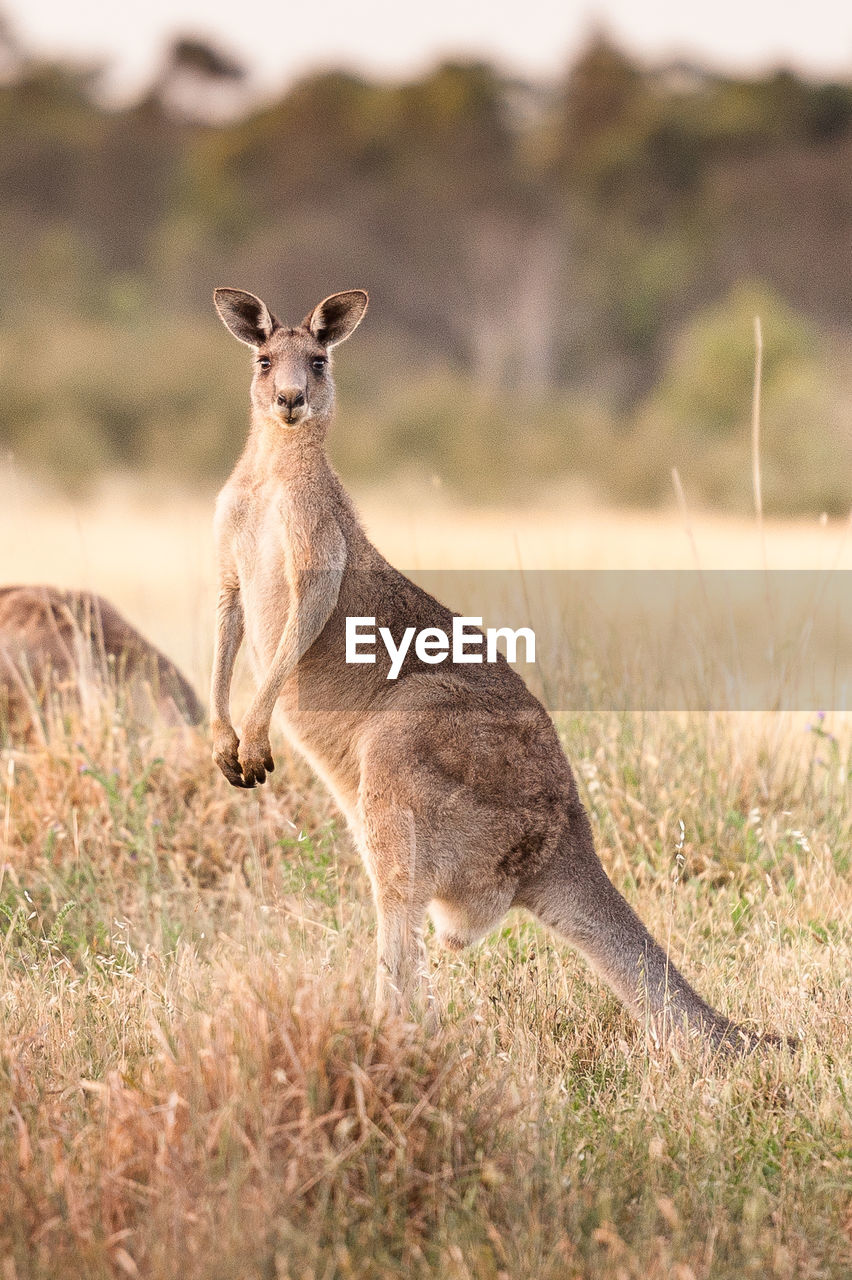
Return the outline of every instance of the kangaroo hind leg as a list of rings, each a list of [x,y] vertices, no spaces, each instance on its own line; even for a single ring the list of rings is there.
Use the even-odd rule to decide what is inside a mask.
[[[401,1013],[410,1007],[431,1009],[431,994],[423,933],[426,907],[430,894],[419,867],[414,816],[410,809],[376,801],[362,816],[359,846],[371,881],[377,914],[377,950],[376,1015]]]

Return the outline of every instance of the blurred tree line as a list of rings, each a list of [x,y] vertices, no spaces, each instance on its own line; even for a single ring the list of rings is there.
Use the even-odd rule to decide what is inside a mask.
[[[99,101],[97,73],[32,61],[7,38],[0,87],[0,233],[4,247],[0,299],[0,444],[24,463],[74,485],[116,467],[152,468],[182,483],[210,483],[228,472],[246,434],[248,360],[215,320],[210,294],[217,283],[250,288],[293,321],[328,291],[362,285],[372,294],[369,321],[337,359],[344,409],[333,443],[344,476],[366,484],[434,474],[470,500],[517,498],[571,480],[609,501],[654,502],[668,496],[670,467],[677,464],[692,496],[734,507],[748,504],[753,314],[761,314],[766,342],[764,421],[767,508],[845,512],[852,503],[852,396],[848,378],[852,333],[852,85],[810,83],[786,71],[754,80],[732,79],[683,65],[649,70],[598,37],[557,86],[510,81],[488,65],[441,65],[416,82],[388,85],[337,72],[312,76],[262,108],[239,111],[245,71],[227,55],[197,40],[178,40],[145,98],[119,110]]]

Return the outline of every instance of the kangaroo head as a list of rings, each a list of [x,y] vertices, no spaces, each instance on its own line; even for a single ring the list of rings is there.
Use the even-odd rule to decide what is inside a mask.
[[[253,349],[255,356],[251,393],[252,405],[259,414],[283,426],[294,427],[313,418],[324,419],[331,413],[334,400],[334,387],[330,371],[329,351],[351,335],[367,309],[368,295],[364,290],[351,290],[330,295],[317,305],[296,328],[282,325],[259,298],[249,292],[228,288],[216,288],[213,301],[224,324],[237,339]]]

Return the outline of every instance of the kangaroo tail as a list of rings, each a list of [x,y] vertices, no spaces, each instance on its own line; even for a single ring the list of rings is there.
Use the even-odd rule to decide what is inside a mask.
[[[714,1010],[689,984],[607,876],[595,852],[587,815],[580,807],[572,812],[570,838],[552,861],[521,886],[516,902],[531,909],[540,919],[568,939],[581,952],[631,1012],[641,1020],[646,1020],[660,1040],[672,1034],[704,1039],[715,1048],[741,1054],[777,1037],[753,1034]]]

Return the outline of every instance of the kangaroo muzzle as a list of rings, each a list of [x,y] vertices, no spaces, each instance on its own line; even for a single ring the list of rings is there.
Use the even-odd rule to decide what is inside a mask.
[[[307,401],[304,391],[298,388],[287,388],[277,392],[275,398],[275,406],[288,424],[292,424],[302,419],[305,415]]]

